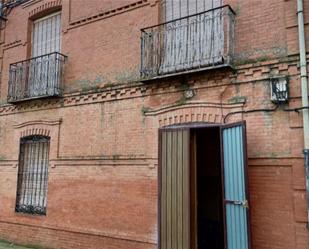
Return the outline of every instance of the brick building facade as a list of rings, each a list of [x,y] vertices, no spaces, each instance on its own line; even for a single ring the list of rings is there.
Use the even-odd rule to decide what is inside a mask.
[[[40,245],[52,248],[116,248],[135,249],[156,248],[164,239],[161,225],[163,210],[158,220],[158,205],[165,198],[157,192],[162,190],[163,145],[158,130],[165,127],[174,127],[210,124],[220,130],[225,124],[246,121],[246,139],[249,210],[248,240],[253,249],[308,249],[306,178],[303,153],[304,145],[302,111],[289,111],[302,106],[301,93],[297,14],[297,2],[292,0],[256,0],[196,1],[195,10],[172,7],[174,1],[142,0],[90,0],[30,0],[26,1],[6,1],[1,25],[0,40],[1,79],[0,84],[0,238],[24,244]],[[288,100],[277,107],[271,100],[271,83],[279,79],[288,84]],[[218,48],[209,47],[213,53],[211,60],[199,58],[199,65],[186,64],[190,51],[204,49],[209,40],[203,38],[209,35]],[[213,19],[219,12],[216,28],[209,24],[197,25],[190,31],[168,31]],[[306,41],[309,49],[309,1],[304,1]],[[32,165],[36,175],[24,175],[23,170]],[[203,228],[193,227],[191,218],[191,248],[195,248],[192,231]],[[190,42],[181,43],[189,34],[194,36]],[[30,84],[45,81],[44,87]],[[241,249],[240,242],[235,242],[234,248]],[[39,209],[33,208],[32,203],[39,204]],[[204,145],[210,152],[213,145]],[[208,137],[217,143],[219,138]],[[170,67],[178,59],[182,62]],[[227,229],[226,219],[221,225]],[[42,177],[43,165],[46,178]],[[191,2],[182,0],[175,3]],[[192,147],[190,151],[192,165]],[[197,238],[199,244],[204,243]]]

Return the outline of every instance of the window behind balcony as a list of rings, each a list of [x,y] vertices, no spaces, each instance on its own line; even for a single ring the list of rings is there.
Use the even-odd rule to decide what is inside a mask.
[[[35,20],[33,24],[32,43],[32,57],[44,55],[54,52],[60,52],[61,40],[61,17],[60,13],[55,13],[51,15]]]
[[[214,68],[225,67],[229,67],[233,65],[235,13],[229,5],[222,5],[224,0],[161,0],[162,6],[160,14],[161,22],[157,25],[141,29],[141,76],[146,80],[158,77],[165,77],[177,74],[189,73]]]
[[[58,12],[36,20],[33,22],[32,43],[32,57],[36,59],[31,60],[30,66],[28,86],[30,95],[35,96],[49,96],[58,95],[59,93],[60,69],[60,65],[59,61],[61,56],[54,52],[60,52],[61,42],[61,17],[60,12]]]
[[[16,212],[20,212],[34,214],[39,214],[43,215],[46,214],[47,190],[48,175],[49,153],[49,148],[50,138],[43,136],[30,136],[21,139],[20,148],[19,162],[18,175],[17,194],[16,201]]]
[[[163,8],[164,15],[163,16],[163,22],[166,22],[196,14],[205,11],[215,8],[220,7],[222,4],[222,0],[165,0],[163,3],[164,7]]]
[[[63,87],[63,80],[64,66],[67,56],[60,54],[61,46],[61,16],[60,12],[57,12],[39,19],[33,20],[29,20],[32,26],[32,33],[30,43],[31,41],[31,51],[30,58],[22,60],[18,62],[10,64],[10,71],[8,95],[8,101],[12,103],[39,98],[54,97],[58,97],[62,95]]]
[[[214,9],[222,5],[222,0],[165,0],[163,4],[163,22],[168,22],[164,27],[164,38],[163,46],[161,50],[162,54],[160,69],[158,74],[171,73],[198,68],[223,63],[224,38],[223,25],[223,17],[221,9]]]

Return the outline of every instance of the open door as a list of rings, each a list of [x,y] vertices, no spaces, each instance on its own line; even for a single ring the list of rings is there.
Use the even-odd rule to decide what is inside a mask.
[[[247,178],[245,122],[227,125],[190,124],[161,128],[159,134],[159,158],[158,177],[159,181],[158,188],[159,197],[158,204],[158,243],[159,249],[250,249],[249,212]]]
[[[222,150],[223,160],[223,166],[224,198],[225,221],[226,241],[227,249],[250,249],[250,241],[249,208],[248,197],[247,174],[246,142],[245,123],[243,122],[221,127]]]
[[[160,131],[159,136],[160,141],[159,146],[160,159],[159,162],[159,214],[159,249],[190,249],[190,179],[189,181],[190,173],[190,152],[189,154],[190,133],[189,129],[164,129]]]

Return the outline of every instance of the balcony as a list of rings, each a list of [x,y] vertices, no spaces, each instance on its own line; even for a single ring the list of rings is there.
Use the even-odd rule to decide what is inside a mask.
[[[62,95],[64,66],[66,61],[66,56],[61,54],[57,52],[52,53],[11,64],[9,72],[9,83],[8,102],[12,103],[32,99],[48,97],[54,97]]]
[[[176,75],[232,65],[234,50],[234,34],[235,12],[227,5],[200,13],[171,21],[154,26],[142,29],[141,40],[141,74],[142,80],[153,79]]]

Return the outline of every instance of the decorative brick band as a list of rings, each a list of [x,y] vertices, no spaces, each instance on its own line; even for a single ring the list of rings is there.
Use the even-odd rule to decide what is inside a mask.
[[[18,46],[22,45],[22,44],[21,40],[15,40],[15,41],[7,43],[3,45],[3,50],[5,50]]]
[[[176,81],[171,82],[147,85],[138,82],[127,85],[117,85],[119,86],[108,87],[86,92],[78,92],[65,94],[63,98],[55,99],[49,99],[35,100],[15,105],[7,104],[0,106],[0,116],[37,110],[44,110],[79,105],[81,105],[119,100],[165,94],[182,91]],[[253,68],[246,65],[239,67],[236,73],[225,74],[221,77],[210,74],[204,75],[202,77],[194,79],[190,84],[192,89],[196,89],[216,87],[226,85],[255,83],[269,80],[269,77],[276,74],[285,75],[292,77],[298,77],[299,73],[298,63],[294,61],[288,63],[284,62],[282,63],[278,61],[278,62],[270,64],[256,65]],[[301,97],[296,95],[292,98],[299,98]]]
[[[42,12],[48,11],[50,9],[59,7],[59,9],[62,5],[62,1],[60,0],[53,0],[55,1],[50,1],[46,3],[41,5],[38,7],[34,9],[29,12],[29,18],[31,18],[37,15]]]
[[[198,101],[194,102],[189,102],[182,105],[174,105],[161,108],[157,110],[145,112],[145,116],[157,116],[160,127],[170,125],[185,123],[199,122],[212,123],[222,123],[225,115],[232,109],[233,111],[237,110],[241,110],[245,103],[237,104],[230,104],[226,103],[222,104],[218,103],[210,103]]]
[[[140,0],[133,3],[116,8],[101,12],[98,13],[87,17],[72,21],[71,21],[69,25],[70,25],[69,29],[72,29],[85,24],[113,16],[124,12],[132,10],[137,8],[142,7],[148,4],[149,4],[149,0]]]

